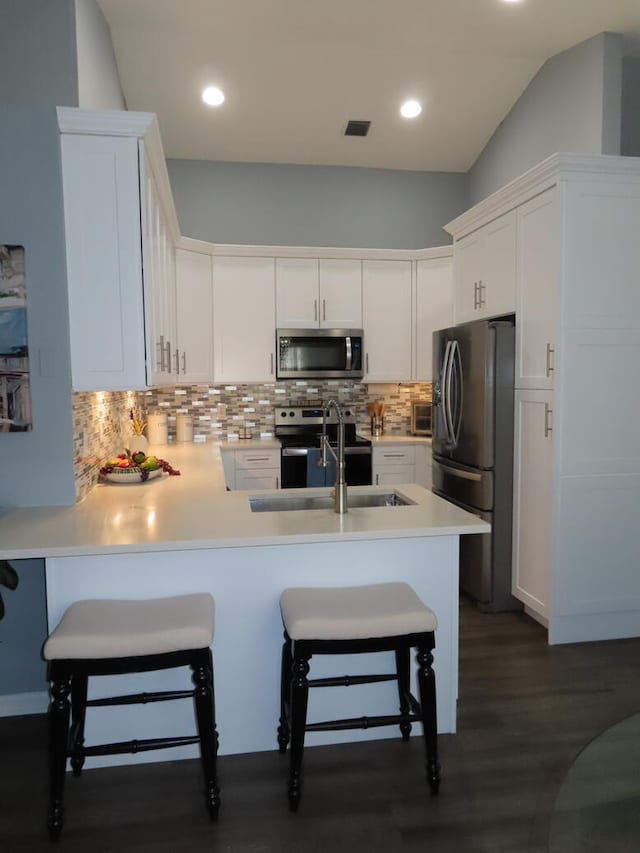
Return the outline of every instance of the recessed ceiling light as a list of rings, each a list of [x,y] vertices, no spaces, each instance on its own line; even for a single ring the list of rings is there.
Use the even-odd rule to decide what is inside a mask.
[[[403,117],[408,118],[415,118],[420,114],[422,110],[422,106],[418,101],[414,100],[406,100],[402,105],[400,111]]]
[[[210,106],[219,106],[224,102],[225,98],[224,94],[220,88],[213,86],[209,86],[202,91],[202,98],[205,103]]]

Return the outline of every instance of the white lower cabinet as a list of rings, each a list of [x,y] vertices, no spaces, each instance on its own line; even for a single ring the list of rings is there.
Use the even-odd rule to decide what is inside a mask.
[[[374,446],[372,450],[372,477],[374,485],[396,485],[404,483],[416,483],[416,449],[414,445],[393,444],[385,442],[384,445]]]
[[[270,449],[254,448],[256,449],[222,450],[222,457],[226,483],[227,487],[232,490],[259,490],[263,489],[272,490],[280,488],[280,451],[276,449]]]
[[[275,381],[275,267],[274,258],[213,256],[213,298],[214,378],[216,382],[246,382]]]
[[[553,393],[545,390],[516,390],[515,406],[514,478],[512,594],[543,619],[548,618],[549,606],[552,529],[552,505]]]

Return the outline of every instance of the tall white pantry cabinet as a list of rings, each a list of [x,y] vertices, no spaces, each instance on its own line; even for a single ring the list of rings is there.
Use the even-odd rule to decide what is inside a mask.
[[[548,625],[550,644],[640,635],[640,393],[640,158],[554,155],[446,226],[457,240],[510,211],[515,211],[516,325],[513,568],[513,592],[536,618]]]

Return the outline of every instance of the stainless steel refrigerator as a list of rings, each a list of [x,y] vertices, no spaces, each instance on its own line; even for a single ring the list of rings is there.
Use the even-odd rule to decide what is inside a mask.
[[[433,461],[433,492],[491,523],[492,533],[460,537],[460,589],[476,600],[481,610],[496,611],[521,609],[522,605],[511,595],[513,466],[515,326],[513,316],[492,320],[479,320],[434,332],[433,429],[432,443]]]

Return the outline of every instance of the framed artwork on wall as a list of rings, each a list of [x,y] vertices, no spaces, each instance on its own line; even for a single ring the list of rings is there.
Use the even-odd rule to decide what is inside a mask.
[[[29,359],[27,333],[27,312],[25,270],[25,252],[22,246],[0,244],[0,432],[30,431],[32,427]]]

